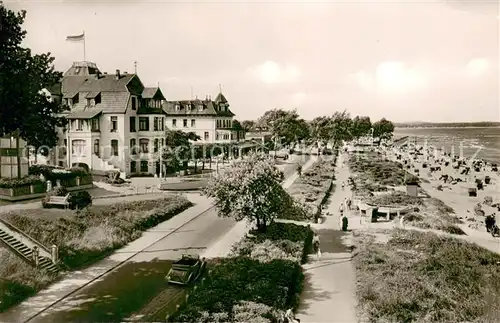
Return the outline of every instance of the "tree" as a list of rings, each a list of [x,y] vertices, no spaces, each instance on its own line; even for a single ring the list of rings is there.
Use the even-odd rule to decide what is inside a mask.
[[[373,124],[373,137],[375,137],[381,139],[391,139],[394,131],[394,124],[390,121],[389,121],[384,118],[381,119]]]
[[[288,144],[297,140],[307,139],[310,135],[309,126],[305,120],[299,118],[299,116],[296,110],[288,111],[277,109],[265,111],[263,116],[257,121],[257,126],[263,128],[268,128],[274,137],[281,143]]]
[[[370,117],[366,116],[356,116],[352,121],[352,126],[351,133],[355,139],[358,139],[369,134],[372,126],[371,124]]]
[[[255,128],[255,124],[256,126],[255,121],[251,120],[245,120],[241,122],[241,125],[244,131],[247,132]]]
[[[345,110],[342,112],[335,112],[331,119],[331,123],[332,123],[331,127],[332,129],[331,140],[333,144],[333,147],[337,147],[342,141],[347,141],[352,139],[353,135],[351,131],[353,124],[349,114]]]
[[[264,155],[252,154],[246,159],[235,162],[232,166],[222,173],[211,179],[205,190],[206,195],[215,199],[215,204],[218,210],[220,216],[233,218],[237,221],[246,220],[249,222],[254,222],[259,231],[265,231],[268,225],[274,221],[280,214],[297,211],[297,205],[293,198],[284,190],[280,183],[283,181],[284,177],[283,173],[275,167],[274,161],[270,158]]]
[[[331,140],[331,136],[333,132],[333,125],[332,118],[327,116],[319,116],[312,120],[310,124],[311,132],[311,137],[317,140],[323,141],[327,141]]]
[[[165,133],[165,145],[162,149],[162,159],[165,166],[171,169],[175,172],[179,169],[179,165],[182,163],[183,169],[187,169],[188,162],[195,156],[191,141],[196,141],[202,139],[193,132],[184,132],[180,130],[173,130],[167,129]]]
[[[18,130],[20,137],[26,140],[28,144],[37,148],[45,145],[51,147],[56,146],[58,139],[56,128],[65,126],[67,120],[59,115],[66,109],[58,102],[52,99],[41,90],[51,88],[59,82],[62,76],[61,72],[55,72],[53,64],[54,59],[49,53],[33,55],[30,49],[21,47],[22,42],[27,34],[21,27],[26,16],[26,11],[16,12],[9,10],[0,2],[0,136],[8,135]]]

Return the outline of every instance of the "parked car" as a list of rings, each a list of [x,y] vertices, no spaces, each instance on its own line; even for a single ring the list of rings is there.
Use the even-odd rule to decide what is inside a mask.
[[[167,282],[173,284],[183,285],[187,285],[192,283],[198,279],[202,274],[206,266],[206,262],[204,258],[200,259],[199,255],[182,255],[182,257],[178,260],[173,263],[171,268],[166,277]]]

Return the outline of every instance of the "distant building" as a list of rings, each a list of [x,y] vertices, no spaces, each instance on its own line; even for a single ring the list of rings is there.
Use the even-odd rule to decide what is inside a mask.
[[[167,101],[159,87],[145,87],[137,74],[117,71],[113,74],[101,73],[94,62],[75,62],[64,75],[60,85],[48,90],[52,97],[68,107],[70,111],[65,115],[69,122],[67,128],[58,130],[60,134],[60,146],[52,156],[50,162],[65,167],[81,163],[87,164],[94,171],[116,170],[127,175],[142,173],[160,173],[159,149],[164,145],[164,133],[166,129],[179,130],[196,133],[201,139],[201,143],[227,143],[238,142],[244,138],[240,129],[233,129],[233,116],[228,102],[223,94],[219,93],[213,102],[209,96],[204,100]]]
[[[0,178],[21,178],[27,175],[29,166],[27,156],[27,145],[25,141],[15,134],[9,136],[0,137]]]

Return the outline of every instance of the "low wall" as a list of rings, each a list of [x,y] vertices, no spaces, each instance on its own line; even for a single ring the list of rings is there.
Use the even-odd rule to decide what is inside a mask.
[[[29,185],[13,188],[0,188],[0,200],[15,201],[27,200],[42,197],[44,197],[46,193],[46,183],[41,184]],[[92,177],[84,177],[78,181],[75,179],[61,181],[60,185],[66,187],[68,191],[73,191],[84,190],[93,188]],[[52,186],[55,187],[56,185]]]

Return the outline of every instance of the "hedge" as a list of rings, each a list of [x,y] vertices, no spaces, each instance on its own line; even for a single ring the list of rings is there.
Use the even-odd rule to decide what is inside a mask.
[[[302,256],[301,261],[302,264],[306,263],[308,255],[312,252],[313,246],[312,242],[314,234],[310,226],[306,227],[290,223],[274,222],[268,226],[265,232],[261,232],[257,230],[252,230],[249,232],[254,238],[258,242],[262,242],[267,239],[272,241],[285,240],[289,240],[293,242],[304,242],[304,247]]]
[[[264,313],[262,317],[275,321],[281,312],[291,308],[296,309],[299,303],[304,281],[304,276],[301,265],[298,261],[275,259],[268,262],[262,262],[245,255],[219,260],[220,262],[209,267],[211,270],[202,283],[197,285],[197,289],[191,293],[187,303],[180,307],[178,311],[168,318],[168,322],[205,322],[209,313],[208,321],[215,319],[209,315],[228,317],[223,321],[236,321],[236,308],[248,306],[246,302],[252,302],[258,305],[271,307],[273,311]],[[304,243],[301,263],[306,263],[308,254],[312,251],[313,230],[309,227],[288,223],[273,222],[264,232],[253,230],[242,241],[250,241],[250,247],[266,241],[281,241],[288,240],[295,243]]]
[[[211,268],[211,273],[207,275],[204,283],[199,285],[195,292],[191,293],[188,302],[182,306],[178,311],[168,318],[168,322],[199,322],[203,312],[216,313],[226,312],[233,320],[233,307],[243,301],[250,301],[266,305],[284,311],[298,306],[303,285],[304,277],[300,264],[292,261],[276,260],[269,263],[263,263],[246,257],[227,258]]]

